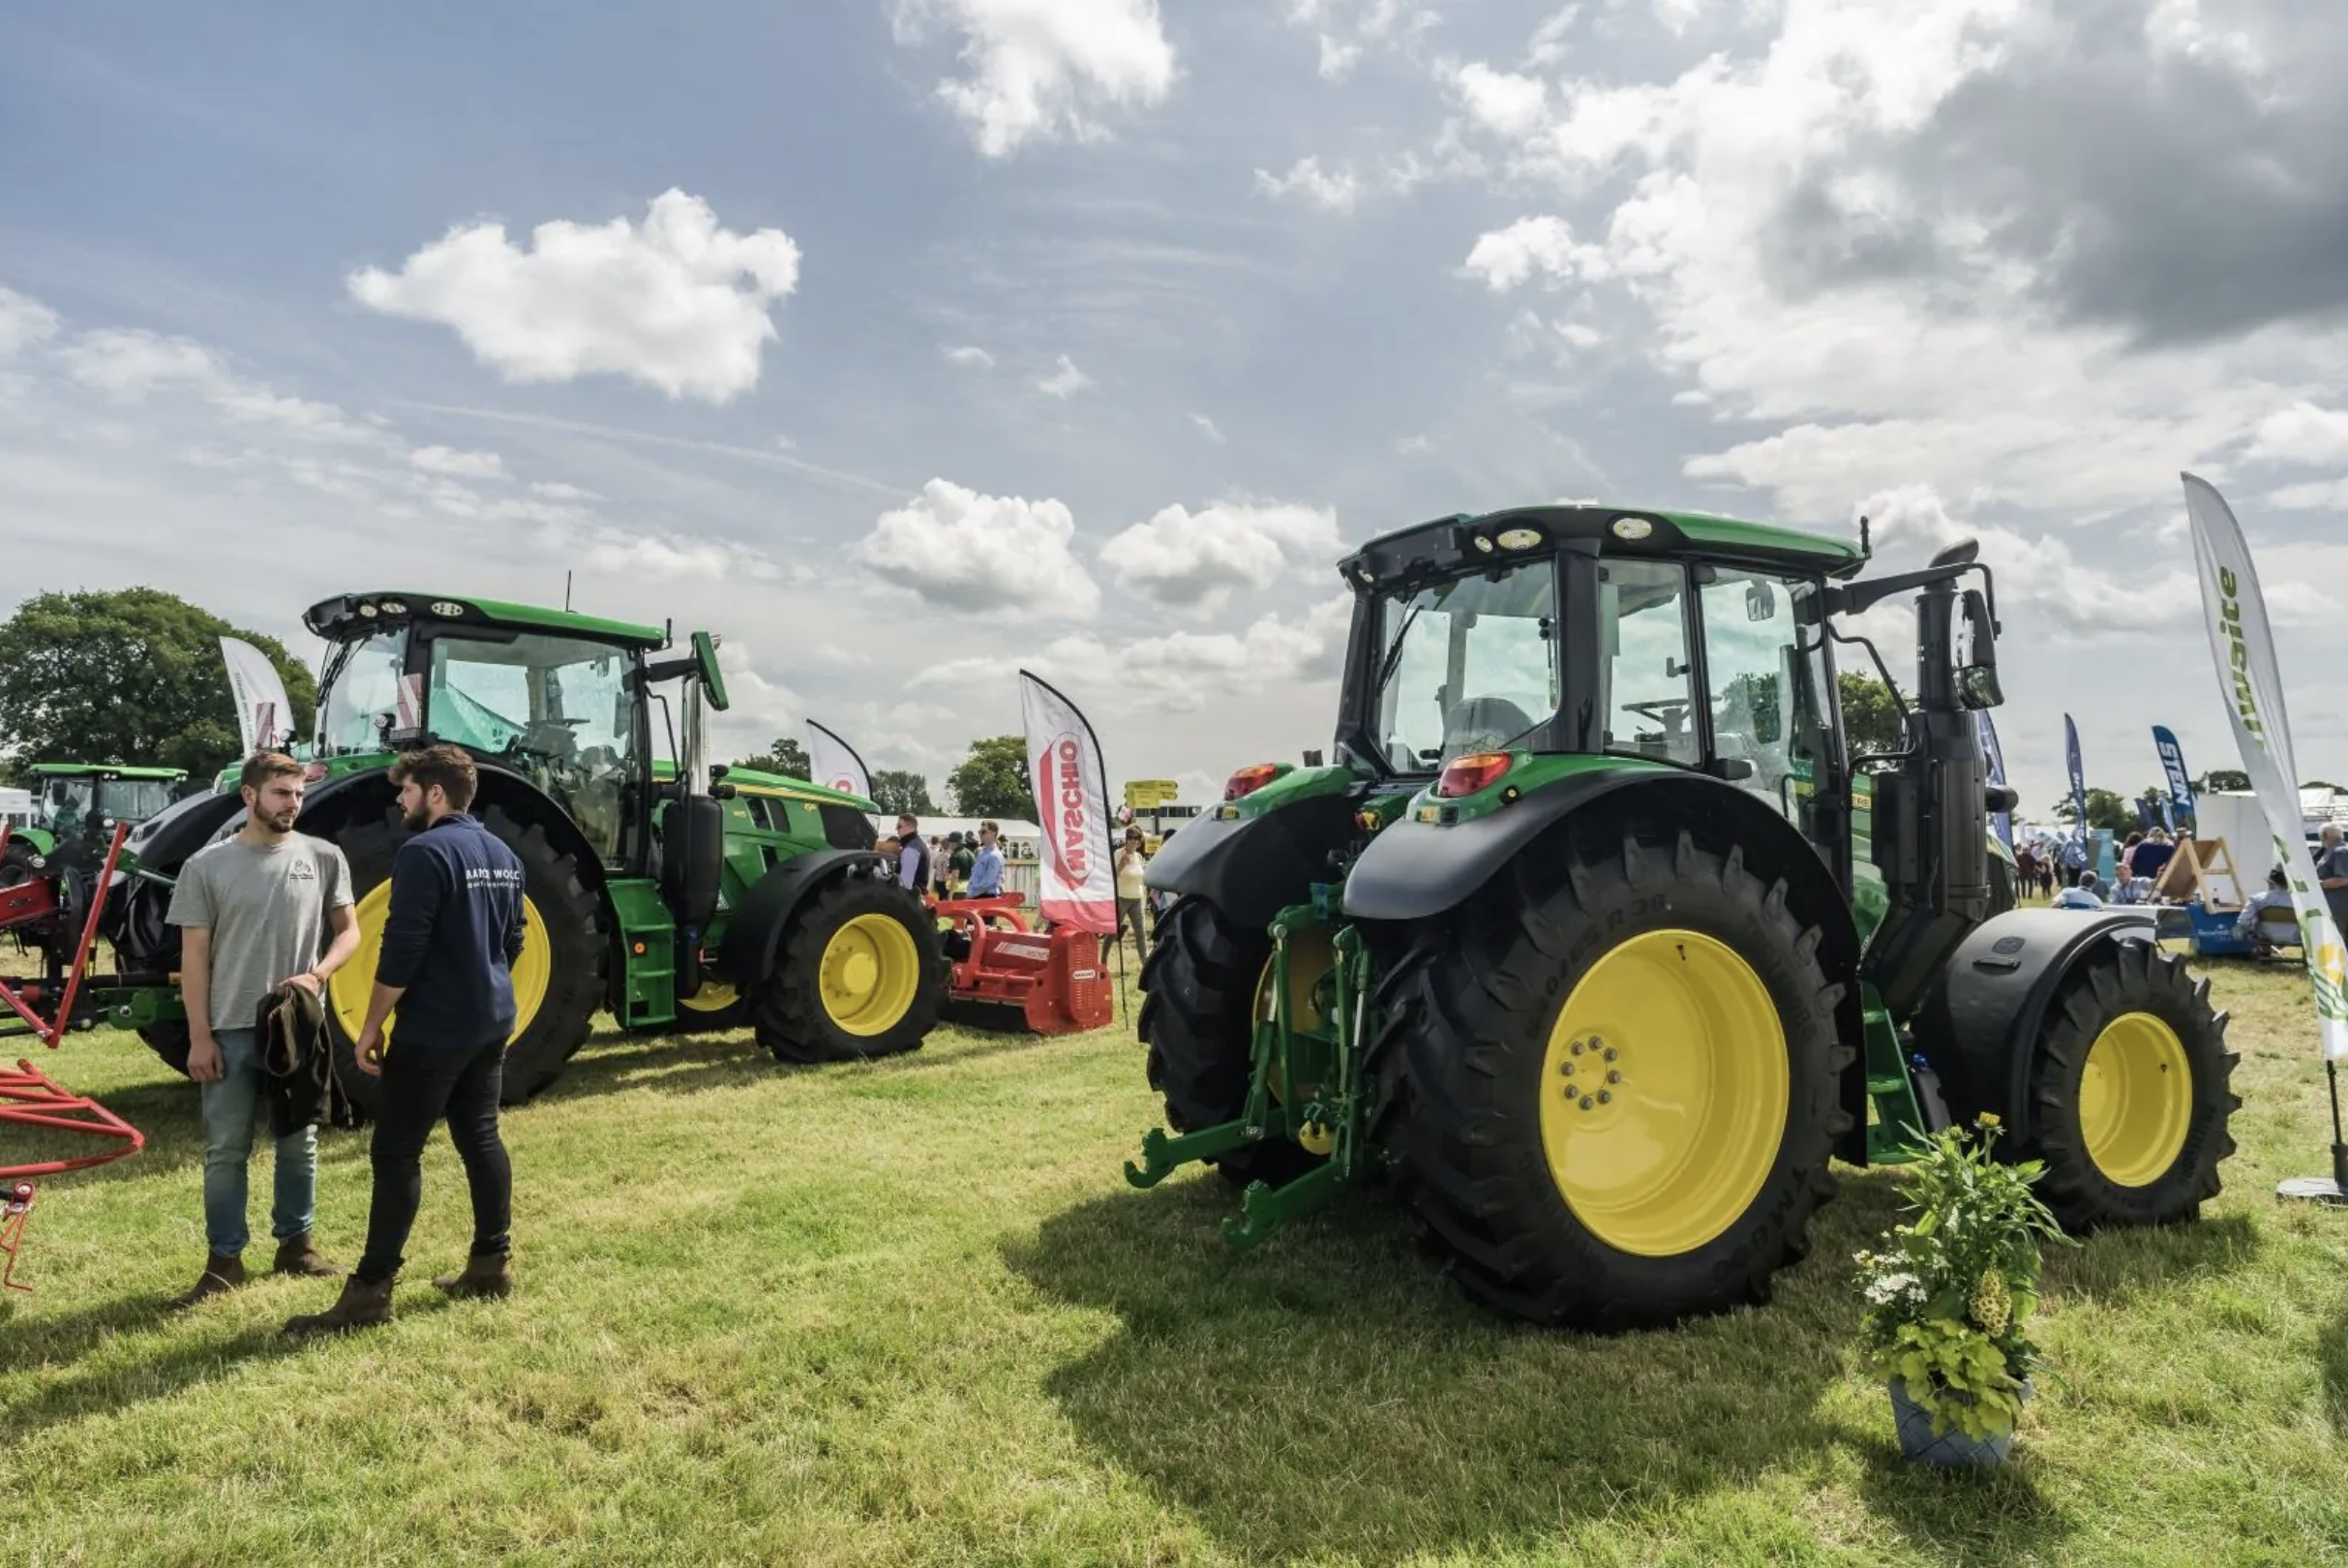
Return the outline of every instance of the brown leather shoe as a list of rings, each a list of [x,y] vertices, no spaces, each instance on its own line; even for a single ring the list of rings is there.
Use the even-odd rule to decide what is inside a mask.
[[[306,1232],[280,1241],[272,1271],[277,1275],[320,1278],[334,1278],[343,1275],[344,1270],[316,1251],[310,1233]]]
[[[456,1299],[482,1298],[506,1298],[514,1292],[515,1284],[509,1254],[472,1255],[460,1275],[437,1277],[432,1282],[434,1286]]]
[[[213,1296],[225,1293],[247,1282],[248,1276],[239,1255],[210,1254],[204,1273],[190,1290],[170,1300],[166,1305],[171,1312],[185,1311]]]
[[[346,1279],[340,1297],[327,1312],[294,1316],[284,1325],[284,1334],[296,1339],[339,1333],[359,1328],[382,1325],[391,1320],[392,1281],[373,1284],[353,1277]]]

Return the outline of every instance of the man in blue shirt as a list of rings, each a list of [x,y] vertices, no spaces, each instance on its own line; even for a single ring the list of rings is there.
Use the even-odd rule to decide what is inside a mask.
[[[2076,884],[2060,891],[2052,902],[2052,907],[2060,909],[2101,909],[2104,903],[2098,893],[2099,879],[2092,870],[2083,870],[2078,873]]]
[[[2296,909],[2289,891],[2286,872],[2280,865],[2271,869],[2267,890],[2256,895],[2246,904],[2237,921],[2237,935],[2251,944],[2255,956],[2269,956],[2274,951],[2274,944],[2261,927],[2262,917],[2271,909],[2278,909],[2290,919],[2296,936]]]
[[[433,1282],[452,1297],[505,1297],[514,1289],[510,1261],[511,1168],[497,1122],[504,1054],[518,1016],[509,971],[521,952],[525,926],[525,872],[517,855],[467,813],[479,782],[471,756],[454,745],[436,745],[405,755],[390,770],[409,836],[395,854],[379,961],[365,1021],[354,1047],[359,1070],[383,1080],[371,1152],[374,1188],[365,1253],[332,1310],[288,1320],[285,1332],[298,1338],[388,1322],[392,1289],[421,1199],[420,1158],[431,1132],[444,1117],[467,1173],[474,1220],[472,1252],[463,1273]],[[396,1009],[400,1048],[386,1050],[386,1028]]]
[[[980,822],[978,832],[979,848],[971,873],[967,895],[973,898],[993,897],[1001,894],[1004,870],[1004,859],[1000,846],[1000,828],[992,820]]]
[[[897,838],[900,846],[897,878],[900,886],[918,892],[927,891],[931,878],[931,857],[926,843],[920,835],[918,819],[909,814],[901,814],[897,820]]]

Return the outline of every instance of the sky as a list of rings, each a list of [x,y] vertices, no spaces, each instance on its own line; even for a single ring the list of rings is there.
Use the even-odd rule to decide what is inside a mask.
[[[2077,717],[2091,782],[2131,793],[2160,778],[2149,726],[2173,727],[2195,772],[2237,764],[2203,626],[2177,473],[2190,468],[2225,489],[2253,547],[2278,638],[2302,776],[2348,780],[2348,15],[2287,0],[1590,0],[1553,10],[1475,0],[803,0],[781,5],[269,7],[228,1],[0,11],[0,613],[39,590],[163,586],[316,658],[301,608],[371,587],[559,603],[719,634],[735,698],[717,754],[744,754],[814,718],[937,787],[973,737],[1016,731],[1022,665],[1069,690],[1100,730],[1112,778],[1178,777],[1194,800],[1235,767],[1328,744],[1346,604],[1331,565],[1351,543],[1432,517],[1568,498],[1718,511],[1851,536],[1864,514],[1887,570],[1971,536],[1999,574],[2007,704],[1996,716],[2027,814],[2062,791],[2062,714]]]

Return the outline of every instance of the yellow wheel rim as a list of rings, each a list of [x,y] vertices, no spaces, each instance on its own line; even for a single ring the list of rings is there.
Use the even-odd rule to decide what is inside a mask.
[[[676,999],[679,1009],[689,1012],[714,1014],[735,1006],[738,1000],[738,993],[732,984],[705,978],[694,995],[689,997],[679,996]]]
[[[1693,1251],[1724,1234],[1759,1197],[1778,1155],[1791,1099],[1790,1070],[1784,1026],[1766,987],[1750,964],[1726,944],[1692,930],[1665,929],[1633,937],[1608,951],[1575,986],[1560,1010],[1545,1053],[1539,1106],[1542,1140],[1552,1180],[1576,1219],[1599,1240],[1622,1252],[1673,1257]]]
[[[827,944],[819,964],[819,993],[823,1009],[832,1024],[847,1034],[866,1038],[884,1033],[902,1020],[914,1005],[919,983],[921,959],[911,933],[897,920],[881,913],[856,916],[837,930]]]
[[[357,952],[328,980],[327,999],[346,1039],[355,1041],[363,1028],[377,969],[390,898],[388,879],[357,899],[354,912],[361,937]],[[518,1017],[509,1044],[527,1030],[544,1003],[552,976],[551,943],[535,901],[525,895],[525,946],[510,974]],[[394,1028],[387,1023],[384,1034],[385,1049],[390,1048]]]
[[[1335,954],[1331,935],[1326,928],[1311,925],[1289,936],[1287,1016],[1292,1029],[1317,1031],[1326,1028],[1327,1019],[1316,1002],[1316,988],[1335,967]],[[1259,1021],[1270,1021],[1276,959],[1268,957],[1259,975],[1252,1016]],[[1279,1062],[1274,1060],[1268,1085],[1275,1099],[1284,1102],[1286,1096]],[[1310,1152],[1327,1153],[1326,1148]]]
[[[2182,1150],[2189,1131],[2192,1098],[2191,1072],[2182,1040],[2167,1023],[2149,1013],[2134,1010],[2108,1022],[2092,1044],[2084,1068],[2078,1102],[2082,1133],[2088,1154],[2100,1172],[2118,1186],[2135,1188],[2150,1185],[2170,1170]]]

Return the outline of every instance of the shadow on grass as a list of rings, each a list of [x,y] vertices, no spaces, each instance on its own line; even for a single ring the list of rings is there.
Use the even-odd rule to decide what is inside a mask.
[[[299,1352],[306,1347],[282,1336],[274,1326],[256,1326],[226,1339],[178,1335],[163,1340],[138,1359],[67,1375],[21,1399],[0,1402],[0,1427],[16,1445],[50,1428],[90,1416],[117,1412],[136,1403],[172,1397],[193,1387],[233,1375],[243,1364]],[[110,1330],[104,1321],[111,1308],[50,1324],[35,1319],[7,1324],[8,1354],[11,1367],[61,1363],[84,1353]],[[111,1327],[122,1328],[153,1323],[160,1311],[153,1303],[116,1304],[125,1316]]]
[[[1423,1555],[1501,1553],[1600,1519],[1750,1485],[1769,1471],[1822,1485],[1843,1432],[1819,1415],[1821,1395],[1845,1375],[1856,1308],[1842,1277],[1850,1239],[1888,1198],[1887,1183],[1846,1182],[1859,1214],[1830,1208],[1814,1262],[1781,1276],[1778,1304],[1651,1332],[1605,1338],[1527,1328],[1488,1314],[1461,1300],[1413,1240],[1408,1221],[1383,1194],[1359,1191],[1248,1254],[1229,1252],[1214,1226],[1236,1195],[1212,1176],[1098,1199],[1045,1221],[1034,1239],[1006,1247],[1008,1265],[1050,1297],[1114,1312],[1121,1330],[1047,1378],[1046,1388],[1083,1439],[1244,1556],[1328,1555],[1382,1562]],[[1937,1536],[1933,1503],[1895,1458],[1887,1408],[1880,1436],[1887,1509],[1912,1508],[1919,1536]],[[2062,1529],[2051,1509],[2000,1520],[1997,1537],[2009,1555],[2031,1550]]]
[[[2348,1304],[2331,1312],[2317,1339],[2318,1357],[2327,1415],[2336,1435],[2348,1438]]]
[[[805,1073],[836,1073],[857,1066],[849,1063],[806,1064],[779,1062],[745,1030],[718,1035],[624,1037],[591,1045],[572,1060],[564,1074],[521,1107],[506,1107],[508,1116],[526,1104],[550,1103],[605,1093],[642,1088],[674,1095],[740,1087]],[[946,1050],[919,1048],[871,1064],[873,1070],[890,1073],[926,1071],[992,1057],[1048,1048],[1069,1037],[1033,1035],[1022,1030],[986,1030],[979,1043],[957,1043]]]
[[[2232,1214],[2206,1221],[2163,1226],[2097,1231],[2074,1246],[2051,1245],[2043,1250],[2042,1288],[2048,1296],[2078,1297],[2117,1307],[2148,1293],[2171,1293],[2196,1276],[2217,1277],[2236,1273],[2256,1260],[2261,1245],[2257,1228],[2248,1215]]]

